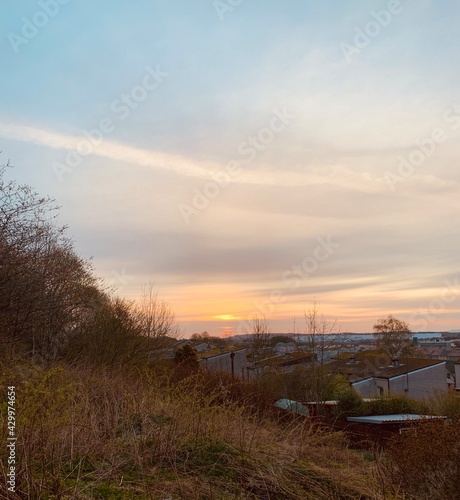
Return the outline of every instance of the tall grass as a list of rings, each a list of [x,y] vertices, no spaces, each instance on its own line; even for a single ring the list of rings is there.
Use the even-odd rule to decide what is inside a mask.
[[[109,369],[58,365],[49,370],[20,366],[2,372],[3,386],[16,384],[18,414],[17,419],[18,450],[17,493],[8,497],[3,479],[0,492],[3,498],[57,499],[132,498],[160,499],[231,498],[307,499],[330,498],[381,498],[378,482],[374,478],[374,465],[348,449],[342,434],[326,433],[312,427],[304,418],[281,424],[258,409],[264,400],[251,389],[225,379],[209,378],[196,374],[174,381],[174,377],[160,377],[150,370],[121,372]],[[5,436],[6,427],[5,412],[6,392],[1,392],[1,433]],[[0,449],[2,465],[1,473],[5,475],[6,448]]]

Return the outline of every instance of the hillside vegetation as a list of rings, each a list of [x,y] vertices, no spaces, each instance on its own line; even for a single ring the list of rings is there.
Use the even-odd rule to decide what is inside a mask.
[[[8,452],[5,442],[0,449],[0,497],[14,499],[252,499],[407,499],[411,498],[458,499],[460,460],[460,432],[457,423],[426,431],[426,436],[403,436],[385,451],[350,450],[345,434],[328,431],[306,418],[275,414],[273,404],[291,379],[273,377],[246,384],[223,375],[204,374],[186,355],[167,362],[154,354],[171,345],[178,332],[172,312],[150,287],[136,305],[118,298],[94,274],[90,264],[76,254],[64,228],[55,226],[56,208],[51,200],[38,196],[31,188],[6,180],[7,167],[0,168],[0,435],[7,436],[8,387],[14,386],[16,397],[16,492],[7,490]],[[458,416],[458,398],[442,398],[432,403],[431,410]],[[353,394],[342,393],[341,412],[363,412],[362,404]],[[307,386],[292,387],[301,394]]]
[[[45,370],[22,363],[16,370],[3,370],[2,383],[4,387],[15,379],[20,410],[17,425],[20,441],[17,451],[20,461],[18,498],[176,498],[276,498],[280,499],[321,498],[381,498],[374,465],[348,449],[342,434],[325,433],[311,427],[306,419],[281,424],[260,411],[263,395],[250,392],[249,388],[235,401],[223,384],[195,374],[174,383],[151,372],[129,373],[99,368],[73,368],[61,365]],[[5,397],[2,402],[2,417],[5,413]],[[7,431],[2,418],[2,436]],[[7,450],[2,448],[2,464]]]

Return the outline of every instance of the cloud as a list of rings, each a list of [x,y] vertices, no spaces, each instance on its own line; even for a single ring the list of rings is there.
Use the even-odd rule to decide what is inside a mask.
[[[254,171],[244,170],[244,165],[249,163],[237,157],[243,167],[243,172],[229,180],[239,184],[289,187],[331,185],[346,189],[357,189],[364,192],[372,193],[385,190],[387,186],[383,179],[371,176],[368,172],[357,173],[346,167],[338,165],[308,168],[303,171],[289,171],[289,167],[280,172],[262,164],[264,168]],[[213,179],[213,175],[226,167],[217,163],[199,162],[190,159],[184,156],[125,145],[105,138],[100,144],[93,147],[93,152],[95,156],[150,168],[171,171],[181,176],[201,178],[207,180]],[[83,135],[79,136],[72,136],[28,126],[0,122],[0,137],[11,140],[25,142],[59,150],[76,150],[80,142],[89,140]]]
[[[100,144],[94,146],[94,154],[101,157],[124,162],[136,164],[140,166],[171,170],[181,175],[197,177],[210,177],[210,169],[197,165],[178,155],[147,150],[133,147],[105,139]],[[70,136],[55,132],[51,132],[24,125],[19,125],[0,122],[0,134],[1,138],[36,144],[55,149],[70,149],[75,150],[80,142],[89,140],[82,136]]]

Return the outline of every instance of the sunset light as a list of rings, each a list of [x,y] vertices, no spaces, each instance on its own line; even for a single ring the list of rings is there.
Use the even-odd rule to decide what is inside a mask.
[[[60,220],[69,227],[79,253],[92,259],[96,272],[123,297],[137,302],[145,285],[154,281],[161,297],[171,305],[185,335],[203,331],[222,333],[223,322],[236,332],[257,317],[265,317],[273,331],[289,332],[313,299],[317,300],[326,316],[348,330],[368,332],[377,318],[393,312],[418,329],[456,329],[460,318],[459,252],[460,235],[454,224],[459,211],[460,110],[455,65],[456,51],[458,6],[437,6],[432,2],[390,2],[388,9],[376,2],[287,2],[184,2],[152,2],[139,1],[140,17],[130,4],[114,1],[109,22],[100,23],[106,8],[89,2],[63,2],[58,14],[42,27],[33,26],[34,3],[27,1],[10,8],[18,14],[2,17],[5,35],[2,59],[5,73],[0,134],[2,157],[13,160],[15,178],[50,196],[61,206]],[[59,47],[50,58],[50,47]]]

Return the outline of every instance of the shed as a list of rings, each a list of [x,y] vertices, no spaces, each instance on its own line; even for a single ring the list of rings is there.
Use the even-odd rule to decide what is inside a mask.
[[[281,409],[302,415],[307,416],[309,415],[309,411],[302,403],[288,399],[280,399],[274,403],[274,406]]]
[[[413,428],[414,424],[430,421],[448,418],[444,416],[409,414],[391,414],[389,415],[361,416],[357,417],[347,417],[348,422],[367,425],[368,426],[379,426],[383,430],[391,432],[401,433],[410,428]]]

